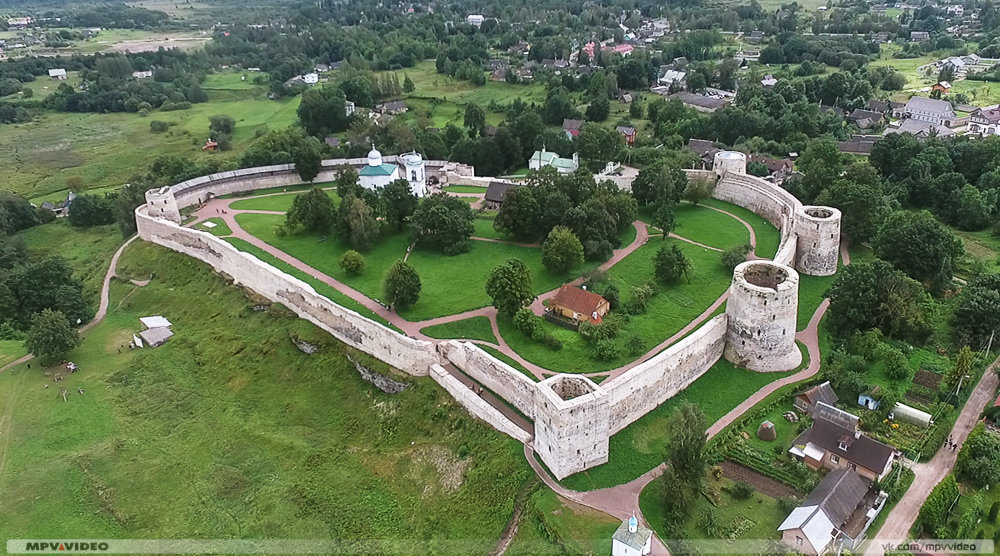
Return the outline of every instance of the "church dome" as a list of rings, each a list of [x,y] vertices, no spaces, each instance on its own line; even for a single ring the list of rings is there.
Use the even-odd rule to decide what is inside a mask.
[[[420,165],[423,163],[422,156],[418,153],[414,151],[402,155],[405,164],[410,165]]]
[[[382,156],[380,152],[373,146],[372,150],[368,154],[368,166],[382,166]]]

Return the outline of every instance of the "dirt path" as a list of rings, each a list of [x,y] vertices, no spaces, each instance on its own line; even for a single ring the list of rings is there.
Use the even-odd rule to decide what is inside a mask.
[[[125,248],[133,242],[138,236],[137,235],[130,238],[122,244],[114,254],[110,262],[109,267],[104,277],[100,297],[99,306],[94,318],[88,323],[80,328],[78,332],[83,333],[91,329],[103,320],[106,315],[109,304],[109,293],[110,283],[115,274],[118,261]],[[0,373],[16,366],[34,359],[34,355],[28,354],[0,368]]]
[[[882,543],[899,543],[909,538],[909,531],[916,521],[920,508],[932,490],[954,468],[960,448],[977,422],[982,409],[991,401],[1000,381],[994,371],[1000,364],[999,357],[985,372],[970,395],[952,430],[951,437],[960,446],[955,451],[942,447],[929,462],[912,466],[915,478],[912,484],[888,516],[882,528],[876,533],[864,554],[868,556],[882,556],[885,552]]]

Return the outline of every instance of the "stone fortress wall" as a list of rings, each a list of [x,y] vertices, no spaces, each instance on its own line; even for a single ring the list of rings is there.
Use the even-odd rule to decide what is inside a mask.
[[[471,343],[449,340],[433,343],[413,339],[337,305],[316,293],[309,285],[266,264],[206,232],[179,226],[181,208],[207,201],[214,196],[296,184],[300,181],[292,165],[262,167],[213,174],[147,193],[147,204],[135,211],[141,238],[196,257],[274,302],[280,302],[344,342],[406,372],[434,379],[472,414],[521,442],[533,442],[536,452],[558,479],[607,462],[609,438],[694,382],[722,357],[757,371],[788,370],[798,365],[802,357],[795,343],[798,275],[792,265],[807,275],[835,271],[838,252],[840,213],[827,207],[804,207],[796,198],[771,182],[745,174],[745,157],[729,154],[711,171],[689,171],[689,178],[718,178],[713,196],[758,213],[781,230],[781,242],[775,260],[744,263],[735,272],[726,313],[715,317],[656,356],[599,385],[581,375],[557,374],[538,383]],[[439,365],[448,361],[534,421],[534,438],[490,406]],[[472,168],[443,161],[426,161],[428,176],[437,175],[442,183],[480,183],[490,179],[474,177]],[[363,165],[368,159],[325,160],[318,181],[332,181],[340,164]]]

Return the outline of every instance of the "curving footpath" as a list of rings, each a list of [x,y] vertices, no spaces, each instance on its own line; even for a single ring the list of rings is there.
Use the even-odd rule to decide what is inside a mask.
[[[86,332],[101,322],[106,315],[109,304],[109,295],[110,283],[114,276],[119,258],[127,246],[131,244],[139,236],[133,235],[120,246],[113,255],[103,281],[101,290],[99,306],[94,318],[88,323],[79,329],[80,333]],[[29,354],[0,368],[0,373],[16,366],[34,359],[35,355]]]

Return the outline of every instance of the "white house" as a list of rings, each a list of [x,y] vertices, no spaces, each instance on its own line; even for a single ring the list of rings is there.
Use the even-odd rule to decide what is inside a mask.
[[[544,167],[551,166],[555,168],[561,174],[567,174],[572,173],[577,170],[579,166],[577,153],[574,153],[571,159],[559,157],[557,153],[546,151],[544,147],[541,151],[535,151],[528,161],[528,166],[530,170],[539,170]]]
[[[345,115],[348,117],[352,116],[356,110],[356,104],[352,101],[345,101]]]
[[[631,516],[628,520],[622,523],[612,536],[612,556],[644,556],[651,553],[651,548],[652,530],[638,526],[638,521],[635,516]]]
[[[132,73],[132,77],[136,79],[145,79],[150,78],[154,75],[152,71],[147,70],[145,71],[136,71]]]
[[[59,68],[57,69],[52,69],[48,70],[48,74],[51,79],[56,80],[67,80],[67,73],[65,69]]]
[[[476,27],[476,28],[480,28],[483,23],[485,19],[484,15],[478,14],[469,14],[466,19],[467,23]]]
[[[984,108],[978,109],[970,114],[970,120],[968,128],[971,133],[976,133],[983,137],[994,135],[1000,135],[1000,108],[995,107],[993,108]]]
[[[302,77],[304,83],[308,85],[316,85],[319,81],[319,77],[317,73],[305,73]]]
[[[371,190],[379,189],[400,178],[399,168],[396,164],[383,163],[382,154],[373,147],[368,156],[368,162],[366,166],[359,171],[359,182],[362,187]]]
[[[779,81],[770,74],[767,74],[760,82],[763,87],[768,88],[775,86],[777,83]]]

